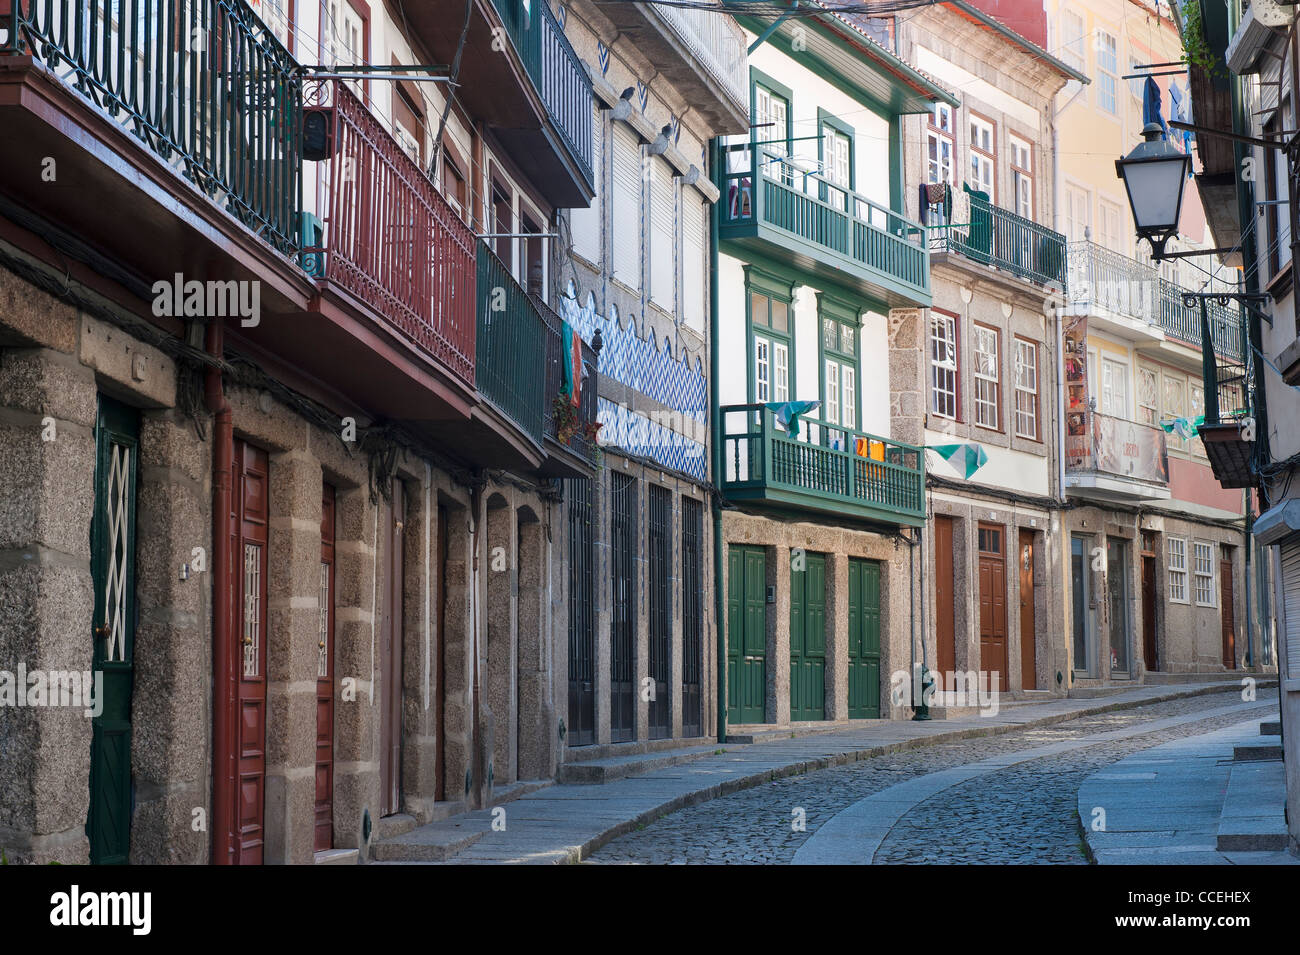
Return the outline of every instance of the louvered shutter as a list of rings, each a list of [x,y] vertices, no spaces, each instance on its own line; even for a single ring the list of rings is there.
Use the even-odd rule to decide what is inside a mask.
[[[1282,583],[1285,620],[1285,638],[1286,678],[1290,680],[1300,679],[1300,539],[1293,537],[1281,545]]]
[[[683,313],[687,325],[702,333],[704,329],[706,307],[705,270],[705,206],[694,190],[684,188],[682,197]]]
[[[613,129],[612,202],[611,236],[613,276],[633,290],[640,290],[642,239],[641,203],[642,169],[640,142],[635,133],[624,124],[616,123]]]
[[[669,166],[663,159],[656,157],[652,160],[651,202],[651,235],[650,258],[651,299],[657,305],[671,312],[675,310],[675,288],[676,264],[674,252],[675,216],[675,197],[674,180]]]
[[[601,265],[601,214],[603,197],[602,152],[603,141],[602,112],[593,100],[593,157],[592,164],[596,180],[596,195],[588,208],[574,208],[570,214],[572,252],[597,265]]]

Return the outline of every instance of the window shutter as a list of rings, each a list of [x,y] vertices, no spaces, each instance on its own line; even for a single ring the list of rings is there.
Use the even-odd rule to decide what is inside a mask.
[[[706,300],[705,277],[705,206],[694,190],[684,189],[682,197],[683,266],[683,312],[686,325],[703,333],[705,322]]]
[[[674,180],[669,166],[663,159],[656,157],[652,160],[651,202],[651,244],[650,248],[651,298],[654,303],[671,312],[675,310],[675,289],[676,265],[674,253],[675,217],[675,197]]]
[[[1282,580],[1284,601],[1287,679],[1300,679],[1300,540],[1293,538],[1280,546],[1282,570]]]
[[[624,124],[616,123],[613,129],[612,209],[611,234],[613,276],[634,290],[640,291],[642,237],[641,204],[642,167],[640,143],[635,133]]]
[[[571,243],[574,252],[596,265],[601,264],[601,244],[602,176],[602,113],[593,100],[593,168],[596,178],[596,195],[588,208],[574,208],[570,213]]]

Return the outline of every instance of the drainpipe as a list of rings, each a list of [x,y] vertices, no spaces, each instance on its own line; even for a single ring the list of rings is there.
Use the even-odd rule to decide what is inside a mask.
[[[205,374],[205,405],[214,416],[213,449],[212,555],[213,577],[212,647],[213,675],[213,771],[211,862],[220,865],[231,864],[233,804],[233,724],[235,684],[231,677],[231,620],[230,591],[231,577],[229,524],[232,505],[233,428],[231,407],[224,393],[221,367],[209,365]],[[223,326],[221,319],[213,319],[206,329],[205,346],[208,353],[220,362],[224,352]]]
[[[719,236],[720,212],[717,204],[727,199],[724,191],[710,209],[709,326],[710,377],[709,382],[713,484],[712,504],[713,518],[714,624],[716,660],[716,705],[717,737],[720,744],[726,742],[727,710],[727,652],[725,628],[725,600],[723,592],[723,523],[719,488],[722,476],[721,417],[718,390],[720,359],[718,346],[719,312],[718,298]],[[718,138],[710,139],[710,170],[715,173],[722,167]]]

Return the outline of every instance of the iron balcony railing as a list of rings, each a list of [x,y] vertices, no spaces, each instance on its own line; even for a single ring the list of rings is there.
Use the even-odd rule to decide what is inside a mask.
[[[1039,285],[1064,284],[1066,279],[1066,253],[1064,236],[1014,212],[1000,208],[977,196],[970,195],[968,213],[961,215],[966,221],[937,224],[930,222],[931,234],[930,245],[931,251],[958,254],[970,260],[1006,271],[1020,278]]]
[[[744,32],[730,14],[721,12],[722,0],[714,0],[718,10],[708,10],[697,7],[649,5],[669,26],[679,39],[704,67],[716,83],[737,106],[747,113],[749,104],[746,42]]]
[[[1169,478],[1166,434],[1162,428],[1085,409],[1067,412],[1065,447],[1065,471],[1071,474],[1101,473],[1164,486],[1168,486]]]
[[[925,246],[925,227],[819,174],[798,168],[799,160],[752,142],[727,146],[728,169],[724,176],[723,226],[756,223],[773,226],[803,240],[925,292],[929,291],[929,257]],[[756,178],[750,157],[758,157],[759,172]]]
[[[540,446],[542,442],[546,399],[545,386],[547,345],[546,340],[547,327],[536,303],[515,281],[506,267],[484,240],[479,240],[477,250],[477,317],[475,374],[478,391]]]
[[[545,107],[566,148],[576,160],[588,182],[594,182],[592,115],[593,92],[590,79],[549,6],[549,0],[492,0],[508,35],[538,91]]]
[[[311,255],[320,252],[324,264],[322,277],[352,293],[467,384],[475,383],[475,236],[397,141],[343,80],[309,83],[305,91],[312,106],[333,106],[336,153],[321,165],[324,172],[321,206],[325,218],[319,247],[306,243],[304,261],[310,270],[319,269]]]
[[[295,217],[301,206],[301,92],[298,65],[244,0],[6,0],[0,4],[0,53],[26,54],[43,63],[111,119],[122,125],[209,197],[274,246],[287,254],[296,251]]]
[[[1067,300],[1072,306],[1094,309],[1158,327],[1168,336],[1199,348],[1203,342],[1199,304],[1186,305],[1183,301],[1185,288],[1162,277],[1156,268],[1086,240],[1069,244]],[[1216,354],[1240,362],[1243,352],[1241,314],[1237,305],[1212,302],[1206,305]]]
[[[565,362],[571,360],[564,347],[563,334],[563,320],[547,305],[533,296],[529,297],[544,323],[546,335],[546,372],[543,411],[545,437],[568,446],[578,456],[588,460],[593,460],[596,446],[593,431],[597,416],[597,370],[598,354],[592,346],[579,337],[582,367],[588,377],[578,380],[579,406],[571,412],[563,404],[571,399],[561,394]],[[561,435],[562,417],[570,416],[565,435]],[[575,328],[572,335],[579,336]]]
[[[924,455],[922,449],[817,419],[800,417],[796,436],[790,436],[764,403],[722,406],[723,473],[722,491],[761,490],[804,492],[835,503],[861,505],[911,518],[924,518]]]

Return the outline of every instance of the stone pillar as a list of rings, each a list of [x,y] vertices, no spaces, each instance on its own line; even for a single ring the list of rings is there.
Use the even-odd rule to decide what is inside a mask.
[[[487,664],[484,682],[485,705],[493,714],[495,737],[491,755],[491,777],[496,785],[515,782],[517,706],[516,665],[518,650],[517,612],[518,608],[518,557],[515,539],[516,520],[513,508],[500,496],[494,495],[489,502],[487,514],[487,570],[486,579],[487,601],[485,612],[487,637]]]
[[[890,349],[889,360],[890,391],[891,395],[890,417],[891,437],[896,440],[919,446],[924,444],[924,427],[926,407],[925,383],[926,361],[925,349],[926,341],[925,316],[929,313],[919,309],[891,309],[888,320]]]
[[[843,553],[828,553],[826,557],[826,621],[825,719],[840,720],[848,718],[849,667],[848,566],[849,558]]]
[[[445,801],[459,801],[468,798],[467,777],[471,768],[470,748],[473,720],[470,708],[472,669],[472,580],[469,526],[470,514],[465,508],[448,511],[449,520],[444,619],[445,629],[441,635],[441,651],[438,658],[443,671],[444,703],[442,723],[445,776],[443,786]]]
[[[16,686],[18,666],[33,670],[89,671],[92,663],[91,623],[94,605],[89,534],[94,502],[96,391],[94,374],[60,349],[0,349],[0,672],[11,693],[27,692],[28,686]],[[0,775],[0,846],[10,861],[83,863],[89,860],[89,845],[84,829],[88,812],[92,721],[77,707],[17,707],[6,697],[0,711],[0,751],[5,754],[5,772]],[[51,300],[48,304],[52,329],[72,313]],[[71,339],[55,343],[71,350]],[[25,304],[8,300],[22,313]]]
[[[268,586],[266,768],[265,801],[266,842],[265,859],[267,863],[310,863],[313,857],[316,743],[316,686],[318,667],[322,471],[319,462],[304,451],[294,451],[270,456]]]
[[[768,721],[788,725],[791,715],[790,633],[791,592],[791,549],[784,544],[767,548],[766,573],[766,586],[775,586],[775,605],[768,605],[767,624],[767,673],[768,695],[765,710]]]
[[[543,643],[546,572],[544,529],[529,508],[519,510],[517,533],[519,550],[518,570],[518,759],[516,778],[526,780],[546,778],[552,770],[555,716],[548,691],[549,669]]]

